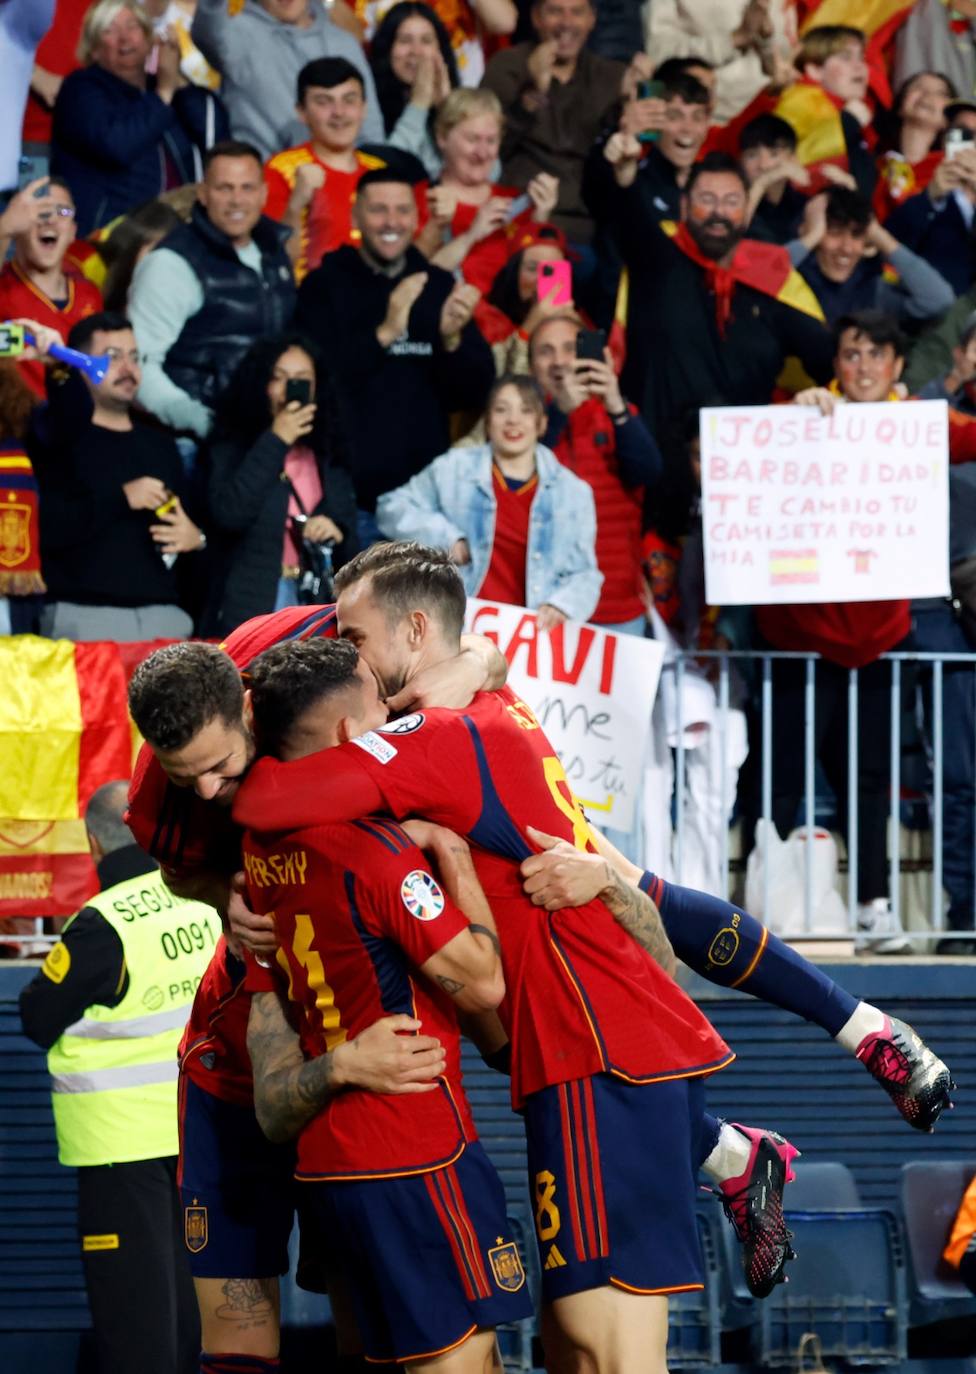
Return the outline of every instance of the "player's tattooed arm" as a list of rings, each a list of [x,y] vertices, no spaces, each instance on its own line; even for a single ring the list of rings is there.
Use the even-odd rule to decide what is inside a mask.
[[[604,860],[606,883],[599,895],[619,923],[667,974],[674,976],[676,959],[656,905],[646,893],[624,882],[608,862]]]
[[[650,897],[629,880],[632,866],[609,845],[604,856],[603,838],[593,831],[593,839],[602,853],[580,851],[566,841],[529,827],[529,838],[541,848],[521,865],[524,890],[534,903],[552,911],[584,905],[595,898],[603,900],[617,920],[670,976],[675,972],[676,960],[657,907]],[[617,856],[626,867],[624,872],[617,871]]]
[[[333,1055],[329,1054],[308,1061],[304,1058],[298,1036],[288,1021],[281,998],[275,992],[259,992],[252,997],[247,1034],[247,1044],[253,1070],[256,1114],[262,1130],[269,1140],[276,1143],[292,1139],[311,1120],[336,1090]]]
[[[256,1113],[263,1132],[273,1143],[291,1139],[303,1129],[338,1090],[354,1087],[388,1095],[432,1091],[445,1066],[445,1053],[438,1038],[421,1034],[421,1021],[405,1015],[386,1016],[327,1054],[311,1059],[304,1058],[298,1036],[287,1017],[282,999],[275,992],[259,992],[252,997],[247,1042],[254,1075]]]

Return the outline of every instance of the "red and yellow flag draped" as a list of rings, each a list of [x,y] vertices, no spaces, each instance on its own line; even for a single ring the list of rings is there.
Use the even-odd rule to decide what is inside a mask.
[[[130,778],[133,758],[133,732],[127,710],[126,683],[136,665],[156,644],[73,643],[26,636],[0,638],[0,869],[0,917],[66,915],[78,909],[97,888],[82,817],[91,793],[106,782]]]
[[[825,179],[816,175],[817,169],[828,163],[844,170],[848,169],[848,154],[839,105],[822,87],[811,81],[801,79],[785,89],[776,106],[774,113],[791,125],[797,136],[796,158],[815,175],[810,191],[820,190],[826,183]]]

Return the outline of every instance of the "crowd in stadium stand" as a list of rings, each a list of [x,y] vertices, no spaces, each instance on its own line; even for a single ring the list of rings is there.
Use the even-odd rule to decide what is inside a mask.
[[[0,629],[81,639],[222,636],[247,617],[302,601],[310,568],[337,567],[378,538],[415,537],[451,550],[469,592],[537,609],[544,627],[571,618],[692,648],[818,651],[817,754],[847,817],[846,669],[861,668],[857,903],[874,948],[904,949],[890,911],[886,860],[891,672],[880,656],[902,647],[968,653],[976,426],[976,65],[969,7],[883,3],[862,32],[856,5],[799,0],[616,0],[111,0],[7,0],[0,12],[6,134],[24,122],[20,147],[0,145],[0,320],[26,321],[36,343],[0,364],[0,513]],[[957,600],[761,608],[754,614],[704,605],[696,437],[699,408],[791,401],[947,399],[952,417],[951,552]],[[944,874],[952,929],[974,929],[972,749],[944,754]],[[971,740],[976,723],[972,674],[946,667],[943,734]],[[802,759],[774,740],[773,816],[785,835],[802,788]],[[99,383],[44,357],[57,339],[111,362]],[[739,787],[747,831],[759,813],[756,742]],[[784,665],[776,690],[801,710],[804,681]]]

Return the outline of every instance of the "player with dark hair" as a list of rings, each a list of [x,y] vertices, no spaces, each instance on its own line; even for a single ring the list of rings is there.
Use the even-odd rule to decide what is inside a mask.
[[[523,704],[496,693],[495,710],[505,719],[486,722],[488,699],[480,696],[467,714],[421,713],[395,723],[371,745],[362,741],[309,764],[287,766],[261,760],[237,802],[243,823],[284,825],[387,806],[395,815],[418,811],[467,834],[486,849],[516,862],[529,856],[530,846],[498,797],[517,787],[519,813],[532,813],[536,825],[554,802],[559,819],[554,831],[586,850],[591,835],[571,796],[554,755],[542,759],[543,788],[535,788],[523,741],[544,749],[544,738]],[[688,892],[683,902],[670,902],[674,945],[690,965],[717,983],[738,985],[821,1024],[867,1064],[911,1123],[929,1130],[947,1102],[950,1080],[944,1066],[916,1038],[867,1003],[858,1003],[743,912]],[[392,545],[368,549],[339,574],[340,612],[344,632],[368,654],[384,691],[403,685],[412,672],[449,651],[459,603],[454,570],[442,554],[416,546]],[[781,1274],[789,1247],[780,1220],[764,1215],[750,1190],[763,1147],[776,1163],[780,1195],[789,1160],[750,1133],[740,1170],[725,1165],[726,1193],[738,1231],[747,1242],[747,1272],[757,1288],[767,1291]],[[603,899],[635,937],[655,945],[654,916],[635,912],[621,884],[604,867]],[[514,1100],[530,1095],[551,1066],[542,1047],[528,1069],[516,1065]],[[738,941],[726,964],[709,957],[732,916]],[[447,616],[427,612],[415,586],[421,581],[426,589],[439,582]],[[493,874],[487,890],[514,897],[506,881],[510,865],[481,857]],[[587,1066],[589,1073],[614,1072],[614,1053],[599,1039],[600,1052]],[[412,594],[414,610],[400,617],[392,606],[394,594],[400,606]],[[479,782],[465,791],[456,784],[473,767]],[[527,1013],[526,1000],[510,1009],[513,1021]],[[566,977],[577,979],[572,955],[563,964]],[[609,1013],[610,1024],[624,1014],[622,1000]],[[509,987],[516,990],[522,980],[509,970]]]
[[[403,828],[377,816],[358,822],[243,838],[244,862],[254,909],[273,912],[287,984],[281,982],[281,969],[254,967],[247,980],[253,995],[248,1037],[259,1118],[268,1136],[285,1139],[299,1131],[296,1175],[302,1217],[317,1235],[342,1237],[341,1267],[368,1359],[464,1374],[501,1369],[492,1328],[532,1313],[522,1262],[509,1231],[503,1187],[479,1142],[461,1080],[457,1012],[489,1014],[504,996],[497,935],[464,845],[438,879]],[[282,759],[301,758],[384,725],[388,712],[378,695],[376,679],[350,644],[317,640],[273,647],[255,661],[250,674],[250,697],[258,743]],[[302,1010],[301,1042],[310,1061],[298,1071],[307,1075],[322,1056],[387,1012],[413,1015],[444,1045],[445,1069],[427,1093],[391,1097],[350,1090],[316,1110],[289,1082],[291,1061],[301,1064],[301,1052],[280,1008],[284,989]],[[324,995],[322,955],[326,955],[328,995]]]
[[[255,1374],[278,1369],[278,1275],[287,1271],[287,1247],[294,1214],[294,1146],[269,1143],[255,1122],[252,1070],[245,1043],[250,999],[243,989],[244,967],[236,940],[222,938],[197,992],[181,1048],[181,1181],[187,1241],[201,1315],[204,1352],[200,1370],[217,1374],[222,1357],[247,1357]],[[239,833],[230,820],[229,804],[255,752],[241,677],[256,656],[275,644],[335,636],[334,606],[304,606],[256,618],[234,632],[222,648],[195,642],[166,647],[139,664],[129,686],[130,710],[145,739],[130,792],[128,822],[141,845],[160,862],[167,883],[183,895],[194,895],[244,924],[254,920],[243,902]],[[416,1018],[397,1015],[383,1019],[307,1067],[302,1086],[308,1102],[319,1104],[348,1084],[383,1093],[412,1092],[441,1069],[445,1056],[436,1037],[422,1035]],[[439,670],[429,683],[449,700],[466,700],[477,687],[500,681],[497,650],[472,636],[456,662]],[[415,1033],[408,1042],[399,1031]]]

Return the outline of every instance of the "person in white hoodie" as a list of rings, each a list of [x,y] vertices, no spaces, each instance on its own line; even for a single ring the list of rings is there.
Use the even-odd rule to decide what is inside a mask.
[[[301,141],[303,127],[298,123],[293,102],[298,73],[309,61],[324,57],[346,57],[362,74],[368,106],[360,135],[362,143],[383,142],[385,136],[371,71],[357,39],[334,23],[320,0],[244,0],[239,12],[232,14],[227,0],[199,0],[190,35],[207,60],[223,77],[221,92],[229,114],[234,137],[257,146],[265,159]]]

